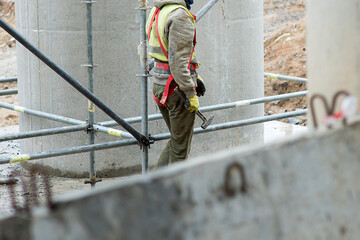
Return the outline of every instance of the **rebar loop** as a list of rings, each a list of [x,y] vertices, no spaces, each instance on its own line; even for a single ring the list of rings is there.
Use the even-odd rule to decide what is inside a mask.
[[[22,199],[16,196],[15,190],[15,186],[16,185],[12,184],[8,186],[11,203],[12,208],[17,212],[22,212],[29,213],[31,208],[32,207],[40,205],[39,196],[38,196],[40,187],[39,189],[38,183],[37,176],[41,176],[44,185],[45,191],[45,197],[47,206],[51,209],[54,207],[52,200],[52,193],[50,181],[50,177],[49,172],[35,165],[30,167],[29,174],[30,172],[30,179],[26,182],[23,177],[14,171],[9,175],[12,177],[18,176],[20,179],[22,188],[22,192],[21,196],[24,198]],[[23,204],[21,207],[21,200],[23,200]],[[30,189],[27,189],[29,185]]]
[[[329,106],[327,101],[326,99],[323,95],[319,94],[314,94],[310,99],[310,105],[314,128],[317,128],[318,126],[316,114],[314,106],[314,101],[316,98],[320,98],[322,101],[324,105],[327,116],[330,116],[334,114],[335,112],[336,105],[338,98],[342,95],[348,96],[350,95],[349,92],[348,92],[344,90],[339,90],[341,91],[336,92],[332,99],[331,106]],[[343,120],[343,124],[345,125],[347,121],[346,116]],[[330,128],[333,126],[329,125],[326,127]]]
[[[336,93],[333,98],[332,101],[332,106],[330,112],[330,114],[334,114],[335,113],[335,109],[338,98],[342,95],[347,96],[351,95],[349,94],[350,93],[344,90],[341,90],[337,92]]]
[[[37,194],[38,187],[37,184],[37,172],[38,174],[37,168],[34,164],[30,169],[30,176],[31,176],[29,181],[30,183],[30,192],[33,206],[34,205],[39,205],[39,202]]]
[[[10,184],[9,186],[8,184],[8,187],[11,203],[12,208],[16,211],[19,211],[20,209],[20,207],[18,206],[16,201],[15,186],[14,184]],[[14,170],[10,175],[11,178],[15,178],[16,174],[16,173]]]
[[[49,171],[48,171],[44,169],[38,169],[38,174],[39,172],[42,177],[43,181],[45,190],[45,194],[47,206],[51,209],[55,208],[52,200],[52,192],[50,180],[50,176]]]
[[[226,169],[225,177],[225,181],[224,188],[226,195],[230,197],[234,197],[236,193],[236,192],[240,191],[242,193],[246,193],[247,191],[247,184],[244,167],[241,163],[236,162],[232,164]],[[238,172],[241,182],[240,187],[238,190],[237,188],[233,182],[234,182],[233,175],[236,172]]]
[[[19,207],[20,210],[24,210],[25,212],[29,212],[30,210],[31,202],[30,195],[29,193],[27,184],[23,177],[23,176],[20,175],[19,178],[22,186],[22,190],[24,198],[24,203],[23,208]]]

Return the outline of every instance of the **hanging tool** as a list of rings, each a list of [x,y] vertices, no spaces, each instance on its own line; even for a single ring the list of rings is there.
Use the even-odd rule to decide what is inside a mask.
[[[204,122],[201,125],[201,127],[202,129],[206,129],[211,123],[214,117],[214,115],[211,115],[208,119],[199,111],[196,112],[196,113],[199,118]],[[177,94],[183,98],[185,102],[184,104],[185,108],[188,108],[190,105],[190,103],[184,92],[180,90],[178,86],[174,89],[174,90]]]

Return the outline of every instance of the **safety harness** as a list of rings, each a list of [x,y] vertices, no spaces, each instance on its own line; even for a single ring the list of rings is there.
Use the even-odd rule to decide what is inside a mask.
[[[153,98],[158,105],[163,107],[167,107],[166,102],[169,97],[174,93],[174,90],[178,85],[174,80],[173,76],[170,71],[170,75],[167,80],[163,94],[160,100],[153,94]],[[167,59],[168,61],[168,52],[166,51],[160,38],[158,26],[158,22],[159,16],[161,9],[157,8],[154,13],[151,19],[150,25],[149,26],[148,37],[148,41],[150,41],[150,38],[152,27],[154,20],[156,21],[156,27],[157,37],[161,48],[163,52]],[[196,28],[195,31],[193,42],[193,47],[189,62],[188,69],[191,71],[196,69],[198,65],[194,64],[190,64],[193,59],[193,55],[196,43]],[[155,67],[160,69],[169,70],[169,63],[155,62]],[[193,17],[195,21],[196,20],[196,16],[190,13]]]

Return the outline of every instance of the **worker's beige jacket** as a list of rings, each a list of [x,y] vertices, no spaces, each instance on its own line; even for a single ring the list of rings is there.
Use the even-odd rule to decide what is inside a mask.
[[[194,24],[191,18],[184,9],[179,8],[170,13],[165,24],[165,38],[169,47],[168,57],[169,55],[169,67],[174,79],[182,91],[184,91],[188,98],[190,98],[196,94],[194,87],[196,84],[196,80],[197,76],[195,72],[191,73],[188,67],[190,58],[193,48],[193,43],[195,32]],[[169,75],[163,70],[154,68],[154,83],[165,85]],[[154,7],[160,8],[166,4],[179,4],[186,7],[185,0],[154,0]],[[198,65],[198,62],[195,57],[191,62]],[[153,28],[157,28],[154,21]]]

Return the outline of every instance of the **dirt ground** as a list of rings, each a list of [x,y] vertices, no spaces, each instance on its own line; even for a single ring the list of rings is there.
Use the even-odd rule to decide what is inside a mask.
[[[16,52],[16,45],[14,39],[3,30],[0,27],[0,79],[11,77],[15,77],[17,75]],[[0,109],[0,127],[18,124],[18,114],[13,111],[5,109]],[[3,8],[0,12],[0,16],[6,20],[10,25],[15,26],[15,14],[11,11],[7,11],[6,14]],[[17,104],[18,100],[17,95],[9,95],[7,96],[0,96],[0,101],[12,104]],[[13,82],[11,83],[0,83],[0,91],[2,90],[15,89],[17,86],[17,84]]]
[[[274,73],[299,77],[306,77],[306,62],[307,58],[306,54],[305,37],[306,28],[305,27],[305,0],[264,0],[264,52],[265,72]],[[16,45],[14,40],[0,28],[0,79],[9,77],[13,77],[17,75],[16,57]],[[306,84],[270,79],[265,79],[265,96],[275,95],[299,91],[306,90]],[[264,112],[267,115],[306,108],[306,97],[283,101],[278,101],[265,104]],[[65,192],[78,191],[82,189],[88,189],[89,185],[84,185],[84,179],[68,179],[53,177],[52,179],[54,195],[62,194]],[[12,213],[7,186],[0,186],[0,217],[6,216]],[[6,109],[0,109],[0,127],[9,126],[17,127],[18,123],[18,114]],[[0,16],[3,18],[15,28],[15,18],[13,10],[11,8],[4,12],[4,7],[1,3],[5,0],[0,0]],[[18,142],[12,142],[0,143],[0,153],[18,154]],[[0,96],[0,101],[18,105],[17,95]],[[17,87],[15,83],[0,83],[0,90],[13,89]],[[0,165],[0,179],[10,174],[9,169]],[[21,185],[17,184],[16,195],[24,197],[30,193],[21,191]],[[297,117],[300,121],[299,125],[306,125],[306,116]],[[44,190],[43,185],[39,185],[40,190],[39,194],[40,198],[44,198]],[[23,173],[25,179],[29,179],[29,173]],[[20,166],[16,165],[13,169],[21,171]],[[107,179],[105,182],[117,180],[115,179]]]
[[[264,71],[267,72],[306,78],[306,62],[307,58],[306,49],[306,31],[305,0],[275,1],[265,0],[264,3]],[[265,95],[266,96],[288,93],[306,90],[306,84],[287,81],[282,81],[271,79],[265,79],[264,83]],[[265,104],[265,115],[280,113],[286,111],[292,111],[306,108],[306,96],[289,100],[277,101]],[[300,120],[299,125],[306,125],[306,117],[301,115],[298,119]],[[287,122],[286,119],[281,121]]]

